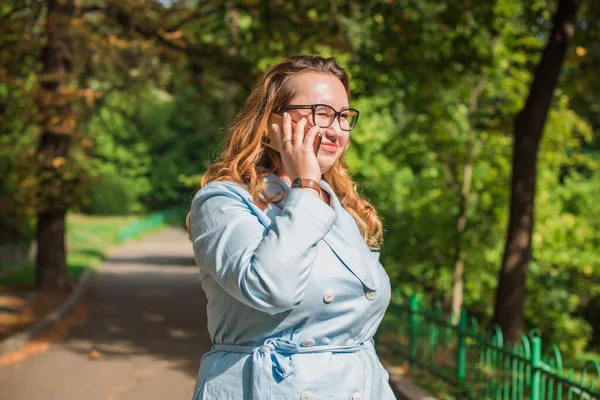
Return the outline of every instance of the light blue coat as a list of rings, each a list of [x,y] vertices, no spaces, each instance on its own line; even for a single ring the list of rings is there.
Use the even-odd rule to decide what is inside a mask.
[[[255,205],[248,190],[231,183],[211,182],[198,191],[192,202],[191,227],[195,260],[200,268],[200,278],[207,297],[208,328],[214,347],[202,358],[193,399],[228,400],[288,399],[301,400],[343,399],[360,400],[390,400],[395,398],[388,383],[388,375],[375,354],[372,338],[390,301],[389,277],[379,262],[379,254],[370,250],[362,238],[354,220],[343,208],[329,185],[323,179],[320,186],[331,195],[332,208],[304,189],[292,189],[273,173],[266,178],[269,194],[285,192],[286,199],[263,210]]]

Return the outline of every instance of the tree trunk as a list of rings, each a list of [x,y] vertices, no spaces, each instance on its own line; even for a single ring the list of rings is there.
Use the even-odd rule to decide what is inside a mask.
[[[481,144],[481,140],[477,138],[476,132],[474,127],[476,122],[472,120],[478,108],[479,99],[488,81],[488,73],[484,73],[477,85],[472,86],[470,90],[469,125],[467,134],[466,151],[466,158],[463,170],[463,180],[459,195],[459,212],[457,218],[455,242],[454,272],[453,277],[452,306],[452,324],[457,325],[460,320],[460,316],[463,304],[464,292],[464,272],[463,239],[467,223],[467,213],[471,191],[474,158],[478,155]]]
[[[65,243],[65,218],[66,212],[57,211],[59,212],[43,212],[38,215],[37,236],[38,249],[36,260],[36,283],[38,288],[49,289],[65,289],[68,287],[66,258]]]
[[[71,23],[73,15],[73,0],[47,0],[46,42],[41,52],[42,71],[39,77],[40,83],[38,101],[40,116],[40,142],[37,150],[39,189],[37,234],[36,287],[40,289],[68,289],[65,244],[65,218],[67,207],[62,191],[60,167],[67,162],[72,136],[75,126],[69,94],[64,91],[72,65],[71,43],[69,35],[72,28]]]
[[[464,168],[464,172],[462,189],[460,194],[459,211],[456,228],[455,245],[454,271],[453,278],[452,309],[452,323],[456,325],[459,321],[463,302],[463,294],[464,282],[463,278],[464,270],[464,261],[462,251],[462,243],[467,221],[467,215],[468,197],[470,196],[471,180],[472,182],[473,156],[472,143],[469,143],[468,157],[467,162]]]
[[[531,255],[531,242],[534,220],[534,206],[537,154],[544,126],[551,103],[553,92],[557,84],[569,42],[574,34],[577,9],[581,0],[560,0],[554,19],[551,35],[537,67],[527,100],[524,107],[516,117],[514,123],[514,130],[510,218],[502,266],[500,271],[495,303],[494,320],[502,329],[506,342],[512,343],[518,339],[523,329],[523,311],[529,262]]]

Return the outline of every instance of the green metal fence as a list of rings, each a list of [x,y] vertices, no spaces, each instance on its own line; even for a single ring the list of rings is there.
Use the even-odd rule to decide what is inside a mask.
[[[564,400],[586,399],[600,399],[600,390],[593,388],[600,385],[600,364],[595,361],[588,361],[581,371],[564,370],[561,354],[557,346],[552,345],[543,353],[540,333],[534,330],[528,335],[522,334],[520,342],[511,347],[503,343],[502,333],[497,326],[491,335],[481,332],[476,319],[468,316],[464,310],[457,326],[452,323],[450,317],[442,312],[441,307],[420,304],[416,296],[404,297],[396,290],[392,301],[375,339],[393,357],[408,361],[409,366],[423,369],[443,380],[451,386],[457,399],[529,399],[533,400],[554,399]]]
[[[172,224],[183,225],[185,220],[186,210],[179,208],[174,208],[154,213],[148,216],[136,221],[120,230],[118,234],[118,241],[120,242],[160,227],[166,224]]]

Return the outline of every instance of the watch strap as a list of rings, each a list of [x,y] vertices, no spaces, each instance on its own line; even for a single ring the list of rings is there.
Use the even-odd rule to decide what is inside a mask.
[[[319,192],[320,194],[321,190],[320,185],[317,181],[311,179],[297,178],[292,183],[291,189],[292,188],[308,188],[313,189]]]

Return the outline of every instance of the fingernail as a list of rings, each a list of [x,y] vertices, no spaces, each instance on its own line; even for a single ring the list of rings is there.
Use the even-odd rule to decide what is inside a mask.
[[[283,116],[286,117],[289,115],[287,112],[284,112]]]
[[[277,131],[278,127],[276,124],[272,124],[272,128],[276,131]]]

